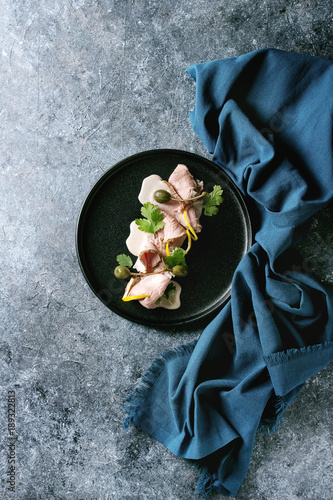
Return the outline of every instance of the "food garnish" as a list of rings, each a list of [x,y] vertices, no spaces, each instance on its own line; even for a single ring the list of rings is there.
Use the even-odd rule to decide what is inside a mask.
[[[156,190],[154,193],[154,198],[156,202],[161,203],[168,203],[171,199],[176,200],[170,196],[172,195],[167,191],[165,190]]]
[[[128,267],[121,265],[120,265],[115,268],[114,273],[115,277],[119,279],[127,279],[131,274],[131,273]]]
[[[178,247],[174,249],[170,255],[171,256],[165,256],[164,258],[164,262],[167,267],[167,268],[172,270],[175,266],[182,266],[187,268],[185,257],[186,251],[182,248]]]
[[[184,212],[183,210],[184,219],[189,230],[192,236],[195,241],[199,238],[198,237],[192,226],[190,224],[188,220],[187,213],[187,208],[185,208]]]
[[[129,256],[125,254],[119,254],[121,255],[117,255],[116,260],[117,258],[117,261],[120,266],[131,267],[133,266],[133,262],[130,256]]]
[[[146,218],[142,219],[136,219],[135,221],[137,225],[140,230],[145,232],[152,233],[155,235],[158,230],[163,228],[165,224],[163,221],[163,215],[157,206],[149,202],[146,202],[141,209],[141,215]]]
[[[172,194],[165,190],[156,190],[154,193],[154,199],[159,203],[168,203],[169,201],[188,202],[192,202],[204,197],[206,194],[206,192],[204,192],[199,195],[195,197],[185,199],[181,198],[176,198],[171,196],[171,195]]]
[[[141,300],[150,296],[149,294],[140,294],[142,295],[131,296],[127,296],[122,298],[123,301],[126,302],[134,300]]]
[[[188,274],[188,270],[187,266],[181,265],[177,265],[173,267],[171,271],[176,277],[186,277]]]
[[[203,203],[204,203],[204,215],[208,216],[212,216],[217,214],[218,212],[218,207],[224,200],[222,196],[223,191],[220,185],[215,185],[212,192],[205,195]]]
[[[166,289],[164,293],[156,302],[157,304],[161,302],[162,298],[165,298],[170,304],[171,302],[170,297],[176,292],[176,288],[175,283],[171,282],[170,282]]]
[[[188,245],[185,253],[188,253],[191,248],[191,242],[192,240],[191,235],[189,230],[187,229],[186,231],[188,239]]]
[[[157,271],[144,273],[139,273],[141,272],[135,273],[130,271],[130,269],[124,266],[117,266],[114,271],[114,274],[116,278],[121,279],[125,279],[129,277],[130,276],[147,276],[149,275],[161,273],[167,270],[167,268],[165,267]]]

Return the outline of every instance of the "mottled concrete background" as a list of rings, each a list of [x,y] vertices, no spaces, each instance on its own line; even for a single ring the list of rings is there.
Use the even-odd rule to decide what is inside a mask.
[[[167,332],[133,324],[111,313],[91,292],[80,271],[75,254],[75,225],[84,197],[103,172],[123,158],[140,151],[157,148],[179,148],[207,156],[206,150],[192,131],[188,117],[195,103],[195,86],[185,75],[186,68],[194,63],[232,56],[267,46],[333,58],[333,16],[331,0],[165,0],[58,0],[0,0],[1,103],[0,108],[1,154],[0,250],[1,254],[0,293],[1,314],[0,371],[1,498],[38,499],[194,500],[197,472],[192,464],[176,457],[154,440],[134,429],[123,432],[122,404],[152,360],[161,352],[197,337],[201,329]],[[250,468],[237,499],[242,500],[332,500],[332,369],[331,365],[310,380],[285,415],[284,424],[274,436],[258,435]],[[332,281],[332,206],[317,215],[300,250],[305,260],[323,280]],[[16,423],[14,445],[9,449],[8,420],[8,391],[15,391]],[[9,491],[7,454],[15,453],[15,493]]]

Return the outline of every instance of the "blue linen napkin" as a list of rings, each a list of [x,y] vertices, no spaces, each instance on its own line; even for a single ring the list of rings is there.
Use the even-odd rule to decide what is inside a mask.
[[[190,116],[192,127],[212,155],[212,160],[225,170],[242,192],[249,208],[254,231],[254,243],[241,261],[234,275],[230,300],[202,333],[199,340],[165,353],[155,360],[138,387],[127,399],[125,429],[132,423],[165,445],[176,455],[193,460],[202,470],[197,490],[204,496],[213,491],[235,496],[248,469],[256,433],[260,426],[275,430],[283,412],[298,394],[306,380],[333,360],[333,287],[319,283],[307,268],[298,270],[290,250],[302,239],[309,218],[333,198],[332,142],[333,84],[333,62],[321,58],[272,49],[262,49],[238,57],[194,65],[187,70],[196,83],[196,106]]]

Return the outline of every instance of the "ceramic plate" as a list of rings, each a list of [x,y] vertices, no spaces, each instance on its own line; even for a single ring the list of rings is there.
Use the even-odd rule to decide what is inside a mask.
[[[76,246],[79,263],[85,279],[95,294],[109,309],[133,322],[155,326],[173,326],[193,322],[219,311],[230,295],[233,275],[238,264],[251,245],[251,227],[248,212],[240,192],[228,176],[214,163],[193,153],[177,150],[164,149],[143,152],[124,159],[109,170],[99,179],[86,198],[80,214],[77,227]],[[116,256],[123,253],[129,254],[125,242],[129,234],[130,221],[141,217],[138,196],[143,178],[153,174],[160,175],[164,180],[168,178],[179,162],[187,166],[194,177],[204,181],[204,189],[210,192],[215,184],[222,185],[224,201],[217,215],[210,217],[202,215],[200,221],[203,227],[197,241],[192,243],[192,247],[187,256],[187,263],[191,273],[185,278],[177,280],[182,285],[181,306],[178,310],[168,310],[160,308],[148,310],[135,301],[123,303],[122,298],[127,281],[114,278],[114,269],[117,265]]]

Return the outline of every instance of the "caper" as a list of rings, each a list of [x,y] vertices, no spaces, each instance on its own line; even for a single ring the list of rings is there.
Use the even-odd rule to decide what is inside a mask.
[[[187,267],[186,267],[182,265],[177,265],[172,268],[172,273],[177,277],[185,277],[188,275],[188,271]]]
[[[114,271],[114,275],[119,279],[125,279],[129,277],[131,273],[130,274],[130,270],[127,267],[120,265],[116,267]]]
[[[165,203],[169,202],[171,198],[171,194],[168,191],[164,190],[156,190],[154,193],[154,198],[156,202],[161,203]]]

